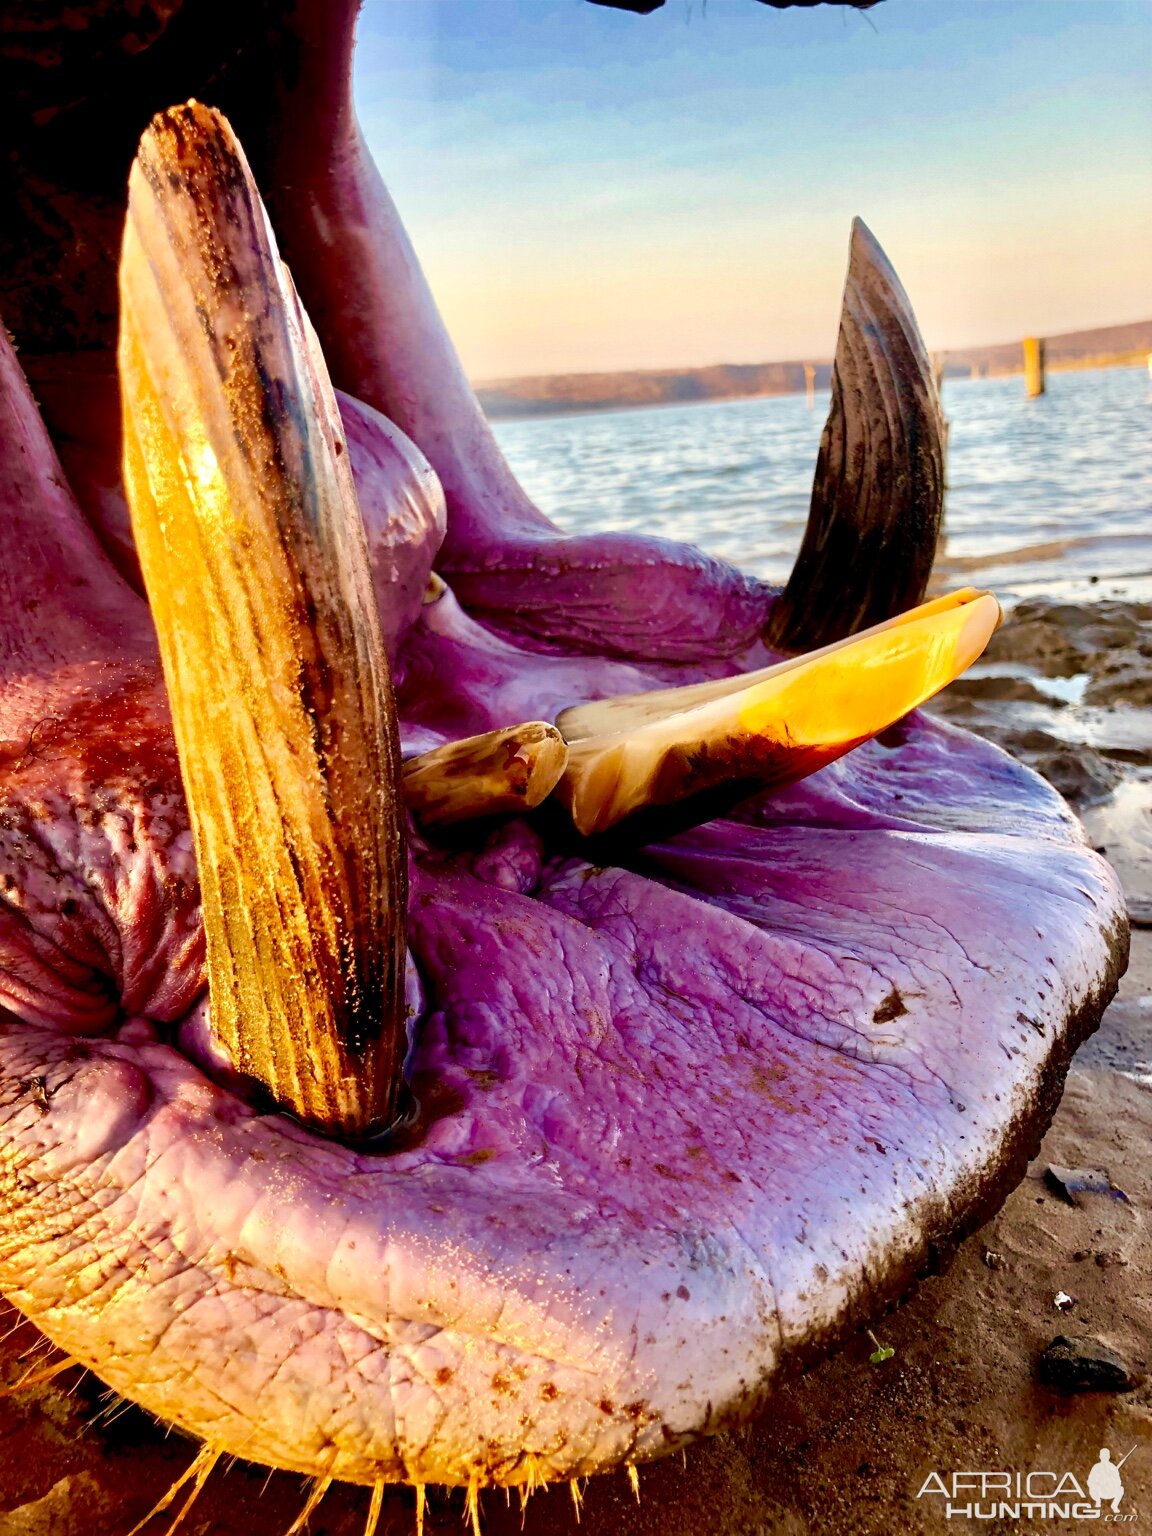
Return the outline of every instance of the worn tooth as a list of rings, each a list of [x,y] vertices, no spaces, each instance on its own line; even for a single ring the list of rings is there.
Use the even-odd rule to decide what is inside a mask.
[[[403,764],[403,790],[408,807],[424,826],[444,825],[468,819],[535,808],[552,792],[566,766],[569,751],[559,730],[546,722],[534,721],[452,742],[410,759]]]
[[[1000,607],[993,596],[969,590],[925,605],[863,634],[752,676],[613,700],[565,712],[557,722],[569,742],[569,764],[555,794],[569,809],[578,832],[595,836],[630,818],[659,833],[660,811],[677,806],[674,824],[706,819],[754,792],[791,783],[814,772],[882,730],[944,687],[980,655],[1000,620]],[[604,733],[581,734],[603,722]]]
[[[806,533],[785,590],[773,607],[766,632],[768,643],[784,651],[805,652],[862,630],[921,602],[935,556],[944,511],[944,424],[932,369],[907,296],[883,251],[861,219],[853,221],[849,263],[833,374],[830,411],[820,444]]]
[[[135,536],[158,636],[198,855],[214,1030],[239,1070],[259,1081],[279,1104],[326,1132],[360,1137],[396,1117],[403,1055],[406,885],[396,718],[360,519],[338,415],[326,371],[277,250],[242,151],[221,115],[194,102],[156,117],[143,137],[131,176],[121,267],[120,367],[125,431],[124,470]]]
[[[748,689],[752,685],[767,681],[809,664],[843,647],[850,640],[840,640],[818,650],[751,672],[695,684],[615,697],[569,708],[559,715],[556,722],[566,741],[575,742],[585,737],[635,729],[673,713],[679,713]],[[862,640],[923,617],[945,612],[964,605],[983,594],[977,589],[969,587],[939,597],[872,627],[849,639]]]

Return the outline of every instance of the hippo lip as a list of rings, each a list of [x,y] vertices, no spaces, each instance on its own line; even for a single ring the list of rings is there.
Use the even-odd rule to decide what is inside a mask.
[[[633,843],[597,865],[555,841],[551,823],[512,818],[454,844],[413,836],[408,930],[416,1121],[381,1156],[320,1136],[234,1090],[207,1026],[196,862],[148,608],[104,553],[135,579],[117,490],[100,477],[76,421],[60,446],[92,524],[81,517],[11,351],[2,348],[0,503],[8,551],[0,645],[0,1114],[0,1286],[52,1339],[119,1391],[204,1440],[197,1476],[222,1449],[326,1478],[526,1484],[637,1463],[753,1412],[781,1370],[819,1353],[902,1290],[933,1255],[999,1202],[1051,1114],[1068,1057],[1110,997],[1123,961],[1122,899],[1055,793],[993,747],[916,715],[807,780],[662,842]],[[853,631],[917,600],[927,573],[923,484],[863,506],[854,433],[865,432],[894,486],[934,464],[900,446],[920,374],[891,353],[879,404],[853,408],[848,381],[867,359],[844,357],[806,544],[784,600],[717,562],[660,541],[561,538],[513,485],[472,400],[399,227],[358,141],[335,58],[350,38],[350,14],[301,9],[310,54],[273,92],[279,124],[311,109],[332,132],[328,157],[274,134],[264,165],[277,229],[333,370],[378,593],[386,592],[402,734],[410,754],[608,697],[727,677],[774,660],[760,635],[789,650],[832,640],[830,612]],[[103,408],[55,363],[36,387],[54,419],[65,378],[77,417]],[[910,558],[880,560],[867,546],[886,517],[885,542]],[[420,601],[434,554],[446,582]]]

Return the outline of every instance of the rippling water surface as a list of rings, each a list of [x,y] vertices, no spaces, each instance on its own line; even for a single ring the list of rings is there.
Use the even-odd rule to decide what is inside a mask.
[[[1006,597],[1037,595],[1152,597],[1152,379],[1145,367],[1050,374],[1044,397],[1026,400],[1021,377],[945,381],[944,406],[951,425],[944,576],[991,585]],[[817,447],[828,403],[825,394],[812,410],[797,396],[500,422],[496,433],[519,478],[545,511],[571,532],[608,527],[657,533],[695,543],[769,579],[785,578],[804,529]]]

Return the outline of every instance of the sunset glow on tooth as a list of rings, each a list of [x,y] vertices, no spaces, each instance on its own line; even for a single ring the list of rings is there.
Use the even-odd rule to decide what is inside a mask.
[[[639,812],[677,805],[736,784],[740,797],[784,786],[817,770],[881,732],[959,677],[981,655],[1002,616],[993,596],[975,593],[958,602],[945,597],[899,617],[869,634],[849,638],[810,658],[797,658],[735,688],[733,679],[711,700],[691,705],[697,690],[689,686],[684,709],[678,708],[675,692],[652,696],[654,716],[643,723],[637,717],[608,736],[582,735],[569,743],[569,762],[557,793],[583,836],[596,836]],[[618,702],[623,716],[630,702],[626,697]],[[590,717],[607,706],[588,706]]]

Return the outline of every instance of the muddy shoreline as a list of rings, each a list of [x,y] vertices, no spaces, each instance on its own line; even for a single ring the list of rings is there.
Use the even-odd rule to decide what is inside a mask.
[[[1083,1485],[1102,1445],[1126,1461],[1124,1512],[1152,1520],[1152,1083],[1152,603],[1027,601],[1018,603],[985,658],[935,706],[942,716],[996,740],[1048,777],[1080,812],[1092,843],[1113,861],[1125,886],[1133,927],[1132,963],[1100,1030],[1077,1054],[1055,1122],[1027,1176],[997,1216],[963,1245],[947,1274],[926,1280],[909,1302],[873,1327],[893,1357],[872,1365],[873,1343],[862,1333],[835,1357],[782,1389],[756,1423],[641,1471],[638,1504],[623,1474],[594,1480],[584,1488],[580,1530],[590,1536],[735,1536],[747,1533],[914,1533],[965,1528],[962,1520],[945,1521],[940,1496],[916,1497],[927,1477],[968,1469],[1071,1472]],[[64,1536],[90,1532],[126,1534],[188,1466],[195,1448],[74,1369],[0,1399],[0,1536]],[[282,1536],[299,1513],[308,1491],[301,1479],[237,1463],[216,1468],[181,1529],[193,1536]],[[1099,1341],[1129,1370],[1130,1389],[1067,1393],[1039,1383],[1038,1356],[1056,1335]],[[518,1498],[491,1491],[480,1501],[484,1531],[542,1536],[577,1529],[572,1493],[566,1486],[536,1494],[522,1516]],[[0,1311],[0,1381],[9,1385],[55,1358],[35,1331],[4,1306]],[[367,1511],[367,1491],[337,1487],[329,1492],[305,1528],[314,1536],[361,1536]],[[1125,1198],[1099,1191],[1070,1202],[1046,1172],[1050,1167],[1104,1169]],[[415,1494],[398,1488],[385,1499],[380,1535],[415,1531]],[[430,1496],[425,1530],[461,1530],[464,1499],[456,1493]],[[1029,1523],[1009,1518],[980,1521],[986,1531],[1022,1531]],[[1083,1522],[1055,1518],[1035,1528],[1075,1531]],[[149,1536],[167,1530],[170,1514],[147,1525]]]

